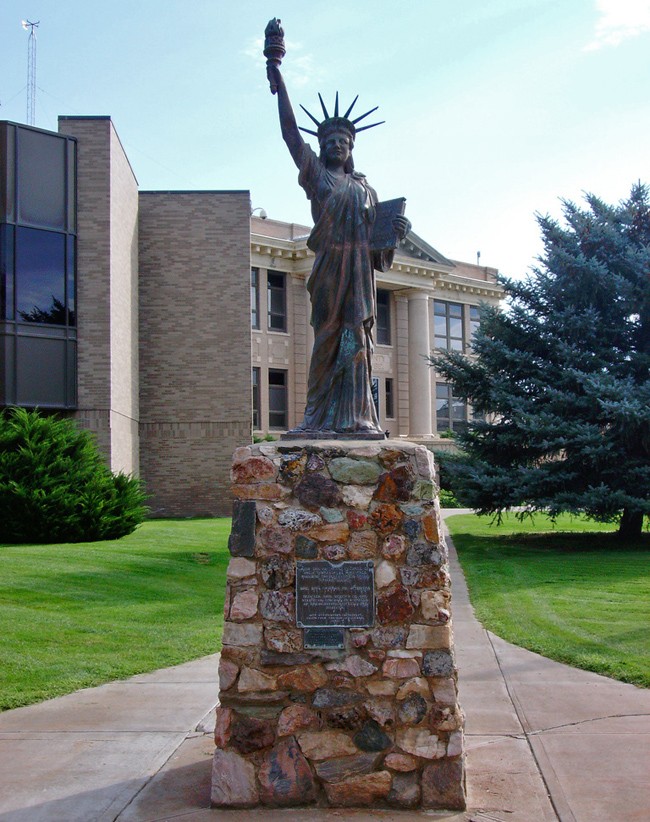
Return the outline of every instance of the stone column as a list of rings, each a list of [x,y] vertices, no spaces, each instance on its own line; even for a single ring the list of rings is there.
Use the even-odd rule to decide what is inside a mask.
[[[426,438],[432,436],[432,411],[430,367],[426,358],[430,351],[430,337],[429,300],[427,292],[414,290],[407,292],[409,329],[408,338],[409,364],[409,436]]]
[[[399,435],[405,437],[409,435],[409,387],[408,366],[409,362],[408,341],[408,298],[402,293],[396,291],[395,296],[396,320],[396,361],[398,425]]]
[[[463,714],[458,704],[457,677],[451,626],[449,560],[435,492],[433,455],[423,446],[401,441],[324,440],[265,443],[237,448],[232,469],[234,504],[220,668],[220,704],[216,716],[212,803],[219,808],[314,806],[333,807],[464,809],[464,803]]]

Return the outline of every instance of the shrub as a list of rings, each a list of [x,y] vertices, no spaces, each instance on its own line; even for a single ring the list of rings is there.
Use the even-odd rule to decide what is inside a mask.
[[[461,508],[462,506],[458,501],[454,494],[451,490],[444,489],[440,489],[439,496],[439,500],[441,508]]]
[[[446,467],[449,461],[453,460],[455,455],[449,453],[444,451],[435,450],[434,455],[438,471],[437,478],[439,485],[439,500],[441,508],[459,508],[464,507],[458,500],[450,483],[449,473]]]
[[[58,543],[116,539],[132,532],[145,518],[145,495],[139,479],[121,473],[113,474],[105,465],[91,434],[81,430],[72,421],[15,408],[0,414],[0,543]]]

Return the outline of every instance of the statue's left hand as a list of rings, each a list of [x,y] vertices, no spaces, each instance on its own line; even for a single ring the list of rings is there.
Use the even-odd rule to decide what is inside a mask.
[[[396,234],[400,240],[405,238],[412,226],[410,222],[406,217],[402,215],[397,215],[393,220],[392,224]]]

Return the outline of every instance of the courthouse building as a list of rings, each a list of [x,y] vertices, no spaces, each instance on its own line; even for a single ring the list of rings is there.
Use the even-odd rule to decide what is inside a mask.
[[[58,133],[0,121],[0,407],[16,405],[67,414],[93,432],[112,469],[141,474],[146,484],[154,516],[220,515],[230,513],[229,470],[232,451],[255,436],[277,436],[300,421],[305,402],[311,332],[306,281],[314,257],[306,245],[309,227],[252,216],[249,191],[141,191],[110,117],[60,117]],[[434,347],[469,351],[480,302],[497,303],[501,296],[495,269],[449,260],[412,232],[399,245],[391,271],[377,274],[377,325],[375,331],[374,388],[381,424],[391,437],[414,439],[439,447],[446,442],[440,435],[463,424],[471,412],[432,371],[425,357]]]

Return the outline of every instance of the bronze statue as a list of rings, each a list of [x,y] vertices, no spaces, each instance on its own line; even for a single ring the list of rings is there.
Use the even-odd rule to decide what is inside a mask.
[[[372,331],[375,319],[375,270],[387,271],[392,264],[395,245],[410,231],[410,223],[400,212],[403,208],[403,199],[385,204],[389,230],[393,241],[373,243],[375,224],[379,222],[377,195],[364,176],[354,170],[352,154],[356,134],[379,123],[356,128],[356,124],[375,109],[353,120],[348,119],[357,97],[343,116],[339,116],[338,92],[332,117],[319,96],[325,119],[319,121],[301,106],[317,127],[317,132],[298,127],[279,65],[285,52],[280,21],[273,19],[267,27],[264,53],[267,58],[267,71],[272,93],[277,93],[282,136],[299,171],[299,183],[310,200],[314,227],[306,244],[316,255],[307,286],[312,303],[311,322],[315,336],[310,367],[306,408],[302,423],[284,435],[290,438],[384,438],[372,398],[371,358],[373,349]],[[301,136],[300,129],[318,137],[320,152],[318,156]]]

